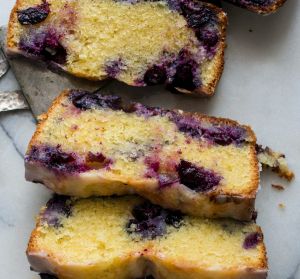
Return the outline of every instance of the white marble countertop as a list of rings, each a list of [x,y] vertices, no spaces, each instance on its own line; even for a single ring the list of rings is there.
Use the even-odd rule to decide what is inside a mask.
[[[147,103],[192,110],[235,119],[243,123],[251,125],[256,132],[259,142],[286,153],[291,168],[296,172],[296,178],[291,184],[281,180],[269,172],[264,173],[261,178],[262,188],[257,197],[258,223],[263,228],[268,254],[270,270],[268,279],[300,279],[300,189],[298,184],[300,171],[300,94],[300,0],[288,0],[286,4],[277,14],[266,17],[259,16],[228,5],[224,6],[229,16],[228,42],[225,70],[216,95],[210,99],[198,99],[167,94],[161,95],[154,87],[152,95],[140,94],[137,98]],[[23,155],[29,140],[35,128],[34,120],[28,111],[0,113],[0,244],[0,278],[11,279],[19,278],[26,279],[39,278],[31,272],[25,256],[25,251],[29,235],[34,225],[34,216],[51,194],[41,186],[24,181]],[[0,0],[0,25],[6,25],[14,0]],[[19,88],[11,72],[0,80],[0,90],[7,90]],[[271,183],[280,183],[288,187],[280,192],[271,187]],[[286,204],[284,209],[279,208],[279,203]]]

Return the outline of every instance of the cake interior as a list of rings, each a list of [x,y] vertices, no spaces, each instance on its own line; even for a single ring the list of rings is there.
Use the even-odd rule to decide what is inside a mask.
[[[215,55],[221,39],[221,30],[216,12],[205,4],[198,2],[166,0],[156,1],[86,0],[66,1],[50,0],[41,2],[41,0],[18,0],[18,11],[14,15],[12,39],[9,43],[11,48],[17,48],[26,55],[39,57],[54,62],[74,75],[95,79],[116,78],[131,85],[140,86],[160,84],[165,83],[188,90],[193,90],[202,85],[206,86],[212,82],[210,74],[214,72],[214,67],[208,63]],[[29,11],[32,11],[28,20]]]
[[[96,273],[108,275],[104,278],[137,278],[129,276],[140,274],[150,273],[155,276],[155,272],[164,266],[179,275],[181,268],[205,270],[210,268],[224,271],[250,269],[263,269],[267,266],[261,232],[254,223],[241,223],[225,219],[217,221],[186,216],[182,216],[178,219],[178,213],[164,210],[157,206],[142,206],[146,202],[138,197],[130,196],[114,198],[65,199],[62,204],[61,197],[54,198],[41,213],[38,225],[34,233],[29,246],[29,254],[43,254],[51,256],[53,262],[60,265],[55,269],[59,278],[73,278],[71,277],[60,277],[60,273],[72,276],[77,272],[76,278],[98,278]],[[129,231],[128,224],[134,217],[138,220],[136,224],[140,230]],[[152,232],[151,237],[141,234],[141,230],[147,230]],[[130,269],[138,259],[139,264],[135,267],[135,271]],[[62,206],[68,206],[67,215]],[[53,224],[53,215],[58,221]],[[153,234],[153,230],[160,233],[157,235]],[[164,219],[167,213],[169,220]]]
[[[212,118],[198,118],[192,115],[184,115],[178,112],[146,107],[140,104],[134,104],[127,108],[122,107],[120,98],[115,96],[92,95],[82,91],[73,91],[61,98],[58,104],[51,109],[47,119],[34,137],[26,156],[28,162],[41,164],[45,167],[56,172],[57,174],[78,175],[83,172],[89,172],[111,180],[123,181],[123,183],[139,183],[148,182],[152,185],[156,184],[158,188],[171,187],[180,183],[197,192],[215,191],[221,193],[251,195],[256,193],[257,185],[258,168],[254,144],[255,140],[246,127],[233,123],[228,124],[217,121]]]

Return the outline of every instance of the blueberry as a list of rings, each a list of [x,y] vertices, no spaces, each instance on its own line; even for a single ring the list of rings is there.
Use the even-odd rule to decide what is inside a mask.
[[[21,38],[19,44],[19,48],[24,51],[31,55],[40,56],[47,61],[52,61],[59,64],[65,64],[67,59],[67,52],[65,48],[60,44],[60,37],[54,29],[49,29],[45,31],[32,31],[26,36]]]
[[[151,68],[147,70],[144,76],[144,81],[146,84],[147,85],[152,85],[163,84],[166,80],[167,76],[166,75],[166,70],[162,67],[156,66],[156,65]]]
[[[169,110],[165,110],[158,107],[151,107],[145,106],[139,103],[132,103],[125,111],[130,113],[133,112],[140,116],[149,117],[159,115],[165,115],[168,111]]]
[[[254,248],[262,241],[262,237],[261,233],[255,232],[251,233],[249,233],[244,240],[243,244],[243,248],[246,249],[250,249]]]
[[[189,27],[197,29],[203,28],[203,27],[216,22],[216,16],[211,9],[208,8],[195,2],[196,3],[190,3],[188,2],[187,4],[185,3],[182,4],[182,8],[183,14],[185,17]]]
[[[25,25],[33,25],[41,22],[45,20],[50,12],[49,4],[44,0],[42,4],[34,7],[30,7],[26,9],[17,11],[17,17],[20,24]]]
[[[216,31],[205,30],[203,29],[201,30],[200,28],[200,30],[196,32],[196,35],[199,40],[200,41],[205,45],[203,46],[211,47],[215,46],[218,42],[219,41],[219,37]]]
[[[182,49],[179,53],[177,58],[175,62],[176,67],[176,71],[174,76],[173,76],[171,80],[171,84],[172,86],[189,90],[193,90],[199,86],[200,82],[198,77],[197,70],[199,66],[197,62],[193,59],[193,55],[188,51],[186,49]]]
[[[81,163],[78,162],[75,154],[71,153],[67,153],[62,151],[59,145],[55,147],[47,146],[39,146],[41,147],[33,146],[30,152],[26,155],[25,159],[27,162],[31,161],[35,161],[40,163],[47,168],[52,169],[59,172],[83,172],[88,170],[89,168]]]
[[[151,204],[152,203],[146,202],[145,203],[138,205],[137,206],[133,208],[132,213],[133,217],[138,221],[144,221],[150,219],[152,219],[160,215],[162,211],[162,209],[160,206]]]
[[[181,160],[179,165],[177,167],[177,171],[180,179],[180,183],[193,190],[197,192],[203,192],[208,191],[212,189],[220,183],[221,177],[212,171],[195,165],[190,162],[183,160]]]
[[[187,61],[186,63],[180,64],[176,67],[176,73],[173,79],[172,86],[182,88],[189,90],[193,90],[197,87],[196,86],[194,82],[193,66],[194,62],[192,61]]]
[[[227,125],[223,126],[207,128],[204,133],[204,137],[207,139],[212,141],[217,144],[225,146],[233,143],[238,144],[242,144],[245,140],[245,135],[246,133],[244,128],[233,126],[225,126]]]
[[[147,201],[134,207],[132,211],[132,214],[134,218],[129,220],[127,224],[126,229],[129,234],[134,233],[140,234],[142,238],[148,238],[153,239],[166,233],[167,228],[168,224],[178,229],[182,225],[182,221],[183,217],[179,212],[167,210],[160,207],[161,206],[151,204],[151,203]]]
[[[166,216],[166,222],[168,225],[172,225],[173,227],[178,228],[182,225],[183,217],[182,213],[178,211],[169,211]]]
[[[205,8],[205,12],[203,11],[199,13],[193,13],[187,16],[187,20],[189,27],[199,29],[197,28],[202,28],[202,27],[210,22],[212,17],[212,13],[210,10],[206,9]]]
[[[179,130],[179,131],[187,134],[192,137],[201,137],[202,133],[202,128],[201,130],[200,122],[194,118],[190,116],[186,116],[176,115],[172,119],[175,123]]]
[[[121,110],[122,108],[122,103],[121,98],[117,96],[107,95],[102,95],[99,93],[91,93],[86,91],[74,90],[70,93],[70,98],[74,106],[82,110],[85,110],[95,108],[108,108],[114,110]]]
[[[52,199],[50,199],[46,205],[46,208],[43,214],[42,219],[43,221],[47,222],[49,226],[57,227],[61,226],[60,224],[60,220],[61,216],[69,217],[71,214],[71,202],[67,196],[63,196],[57,195],[55,194]]]

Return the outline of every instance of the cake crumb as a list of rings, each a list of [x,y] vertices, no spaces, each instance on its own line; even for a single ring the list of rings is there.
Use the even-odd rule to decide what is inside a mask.
[[[286,207],[284,203],[279,203],[278,206],[280,209],[285,209],[285,207]]]
[[[277,190],[281,191],[285,190],[285,187],[279,184],[271,184],[272,187]]]
[[[257,158],[262,165],[263,167],[267,167],[278,174],[279,176],[284,178],[290,181],[294,178],[294,173],[289,168],[284,154],[279,152],[274,151],[270,148],[268,146],[264,148],[260,145],[256,145]]]

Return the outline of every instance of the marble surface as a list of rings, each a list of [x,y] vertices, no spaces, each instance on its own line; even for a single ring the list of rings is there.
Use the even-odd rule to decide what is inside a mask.
[[[263,227],[270,265],[269,279],[300,279],[300,204],[299,200],[300,192],[298,176],[300,172],[300,141],[300,54],[299,50],[300,40],[300,0],[288,0],[285,6],[276,14],[266,17],[259,16],[228,5],[223,5],[229,16],[228,42],[225,70],[216,95],[210,99],[202,99],[172,95],[157,87],[147,90],[133,89],[115,82],[109,88],[114,92],[126,92],[126,96],[145,103],[185,109],[221,116],[226,116],[251,125],[256,132],[259,141],[285,153],[296,175],[296,179],[290,184],[267,172],[263,173],[261,179],[262,188],[257,197],[258,223]],[[28,237],[34,225],[34,218],[40,207],[51,194],[41,185],[29,183],[24,180],[23,154],[35,127],[34,119],[29,111],[14,112],[0,113],[0,244],[0,278],[11,279],[19,278],[26,279],[39,278],[29,268],[25,254]],[[14,0],[0,0],[0,25],[5,25]],[[0,90],[18,89],[18,85],[10,71],[0,82]],[[271,187],[272,182],[288,186],[284,192],[277,191]],[[279,203],[286,204],[284,209],[279,208]]]

